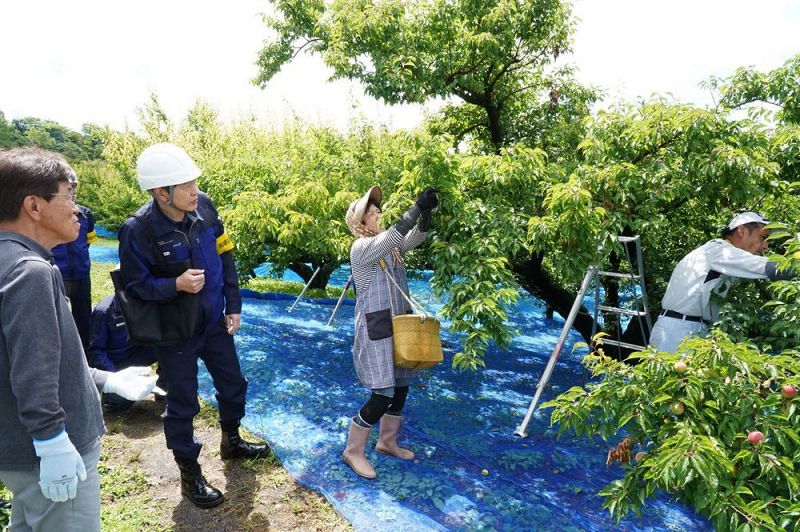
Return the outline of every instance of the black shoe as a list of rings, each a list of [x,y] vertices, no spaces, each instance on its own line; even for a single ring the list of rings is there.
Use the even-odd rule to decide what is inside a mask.
[[[126,399],[114,393],[103,393],[101,402],[102,408],[105,413],[119,413],[130,409],[134,402]]]
[[[222,459],[235,459],[239,458],[254,459],[269,459],[272,455],[272,451],[268,444],[264,443],[253,443],[241,439],[238,430],[230,432],[223,431],[220,446],[220,454]]]
[[[222,493],[208,483],[202,474],[201,468],[197,460],[181,458],[175,458],[181,473],[181,494],[186,497],[196,506],[200,508],[212,508],[224,502],[224,497]]]

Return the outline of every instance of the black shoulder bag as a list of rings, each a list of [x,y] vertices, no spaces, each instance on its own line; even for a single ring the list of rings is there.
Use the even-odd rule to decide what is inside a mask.
[[[185,292],[178,292],[175,298],[168,301],[154,301],[142,300],[126,291],[120,269],[110,272],[115,291],[115,299],[124,319],[128,336],[128,340],[131,344],[145,346],[167,346],[177,344],[190,339],[196,334],[200,315],[200,306],[199,295]],[[147,237],[150,249],[157,263],[151,270],[152,275],[161,278],[176,278],[191,267],[191,261],[184,261],[168,265],[157,245],[156,239],[149,224],[142,217],[134,215]]]

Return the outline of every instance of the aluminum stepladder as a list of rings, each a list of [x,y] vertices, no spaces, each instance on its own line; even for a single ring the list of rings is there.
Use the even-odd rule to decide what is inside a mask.
[[[617,272],[601,271],[598,267],[593,265],[588,268],[562,330],[542,375],[536,387],[535,393],[522,422],[514,434],[524,438],[528,436],[527,429],[538,404],[541,395],[549,381],[558,359],[562,351],[568,335],[583,303],[586,293],[593,281],[595,282],[594,299],[594,321],[592,333],[592,338],[595,335],[600,311],[613,314],[624,315],[638,318],[643,336],[643,344],[647,343],[646,339],[652,329],[652,324],[647,299],[644,276],[644,270],[640,239],[638,235],[633,237],[621,236],[616,238],[622,245],[628,260],[629,272]],[[600,305],[600,284],[598,279],[602,277],[610,277],[620,279],[626,279],[637,284],[640,288],[641,310]],[[640,351],[645,349],[645,345],[639,345],[623,342],[619,339],[605,338],[602,344],[615,346]],[[633,272],[634,265],[630,252],[631,245],[636,249],[636,273]],[[644,318],[644,323],[640,322]]]

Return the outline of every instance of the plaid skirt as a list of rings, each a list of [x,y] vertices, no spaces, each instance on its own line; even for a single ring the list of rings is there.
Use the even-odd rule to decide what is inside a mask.
[[[353,362],[360,381],[366,387],[372,389],[394,387],[397,379],[409,379],[417,375],[420,370],[398,367],[394,365],[393,336],[383,336],[391,331],[376,334],[377,329],[385,330],[387,326],[385,321],[395,315],[412,312],[410,307],[383,270],[378,268],[372,281],[365,291],[357,291],[356,302],[355,336],[353,350]],[[390,268],[390,273],[401,288],[408,294],[407,280],[402,264],[397,264]],[[384,258],[387,265],[392,264],[392,259],[388,256]]]

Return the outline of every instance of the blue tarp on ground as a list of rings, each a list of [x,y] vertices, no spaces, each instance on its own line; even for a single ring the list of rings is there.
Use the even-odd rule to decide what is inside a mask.
[[[369,457],[380,475],[376,481],[359,480],[340,460],[350,419],[369,395],[359,384],[351,362],[354,306],[346,299],[331,328],[325,326],[333,309],[333,300],[299,302],[291,314],[287,310],[296,297],[283,294],[263,294],[244,290],[243,326],[236,339],[243,370],[249,381],[246,427],[269,439],[279,459],[297,481],[322,492],[358,530],[416,531],[421,530],[710,530],[709,522],[664,497],[648,503],[643,518],[628,518],[617,525],[610,520],[596,491],[623,474],[620,466],[605,467],[606,445],[568,437],[559,438],[549,424],[549,413],[538,411],[529,427],[529,438],[514,437],[564,321],[544,319],[544,307],[534,298],[526,298],[512,311],[512,325],[520,331],[507,353],[491,345],[486,355],[486,368],[478,373],[452,371],[450,364],[459,342],[444,326],[445,362],[427,373],[412,385],[407,405],[403,439],[417,454],[416,463],[407,463],[369,451]],[[580,356],[566,348],[544,400],[583,380]],[[439,307],[430,297],[428,272],[410,283],[413,293],[433,312]],[[116,247],[90,246],[92,261],[118,263]],[[213,388],[207,373],[202,370],[200,394],[213,403]],[[350,271],[344,267],[332,275],[331,286],[345,286]],[[287,270],[282,279],[302,282],[298,276]],[[573,333],[567,346],[581,339]],[[259,273],[267,276],[271,271],[265,266]]]
[[[97,245],[93,245],[89,246],[90,261],[115,264],[119,262],[119,255],[117,247]]]
[[[418,454],[415,463],[408,463],[370,451],[368,455],[378,472],[378,479],[370,482],[356,477],[340,460],[350,419],[369,395],[358,383],[351,361],[354,306],[342,306],[332,328],[325,327],[333,307],[300,302],[291,314],[287,312],[292,300],[246,298],[237,343],[243,370],[249,381],[246,427],[270,440],[279,459],[296,480],[323,493],[358,530],[640,530],[709,530],[710,523],[664,496],[648,503],[642,518],[629,518],[616,525],[601,507],[602,499],[595,494],[611,480],[622,477],[621,466],[605,467],[607,445],[565,436],[560,439],[549,425],[549,413],[538,411],[524,440],[514,436],[564,321],[544,319],[544,309],[535,299],[525,299],[513,312],[513,325],[521,331],[507,353],[491,346],[486,355],[486,368],[478,373],[453,371],[450,365],[459,340],[444,327],[445,361],[412,384],[406,408],[403,440]],[[559,362],[545,400],[583,380],[579,357],[568,348]],[[412,281],[412,290],[433,309],[425,281]],[[213,388],[206,372],[201,371],[201,395],[213,402]],[[581,339],[572,334],[568,345]]]
[[[101,225],[95,224],[95,231],[97,236],[105,238],[116,239],[118,234],[114,231],[112,231]]]

